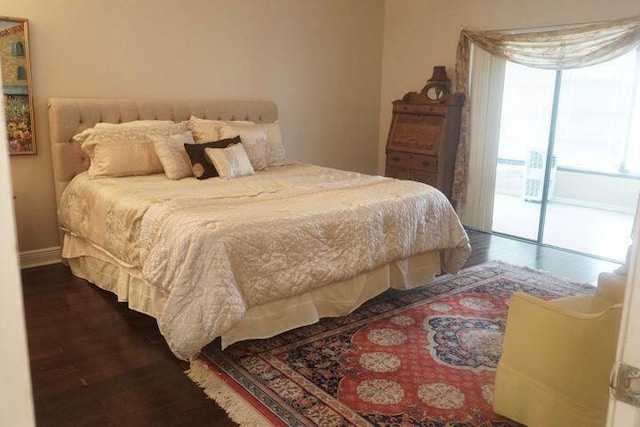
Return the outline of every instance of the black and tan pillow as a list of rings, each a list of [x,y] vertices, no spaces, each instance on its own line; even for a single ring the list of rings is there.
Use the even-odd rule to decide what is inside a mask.
[[[207,157],[204,150],[207,148],[225,148],[233,144],[241,143],[240,137],[235,137],[212,142],[197,144],[185,144],[184,147],[190,160],[193,174],[196,178],[201,180],[219,176],[217,171],[214,166]]]

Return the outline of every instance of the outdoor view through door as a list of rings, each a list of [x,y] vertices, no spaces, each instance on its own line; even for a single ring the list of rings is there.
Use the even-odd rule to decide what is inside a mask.
[[[623,261],[629,244],[636,202],[640,189],[640,47],[622,56],[595,66],[560,71],[537,69],[507,62],[505,76],[501,118],[492,231],[615,260]]]

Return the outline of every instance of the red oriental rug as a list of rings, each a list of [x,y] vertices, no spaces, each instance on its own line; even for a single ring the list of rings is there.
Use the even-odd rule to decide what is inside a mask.
[[[428,286],[410,291],[387,291],[346,317],[332,318],[267,339],[237,343],[222,351],[217,341],[204,349],[200,359],[192,363],[188,374],[242,426],[284,425],[289,426],[457,426],[513,426],[519,425],[492,412],[493,385],[496,365],[500,357],[510,295],[518,290],[546,299],[594,292],[592,287],[567,281],[540,271],[494,262],[463,270],[455,276],[442,276]]]

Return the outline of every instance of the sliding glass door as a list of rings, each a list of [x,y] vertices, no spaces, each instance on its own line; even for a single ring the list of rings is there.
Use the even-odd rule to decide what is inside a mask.
[[[502,109],[493,217],[493,231],[606,258],[623,260],[628,244],[636,198],[640,189],[640,65],[640,54],[635,50],[621,57],[596,66],[562,71],[538,70],[507,62]]]
[[[556,75],[555,71],[536,69],[507,62],[505,73],[497,167],[496,172],[496,188],[494,200],[493,231],[531,240],[537,240],[540,229],[540,221],[542,214],[542,199],[550,125],[552,116],[553,97]]]

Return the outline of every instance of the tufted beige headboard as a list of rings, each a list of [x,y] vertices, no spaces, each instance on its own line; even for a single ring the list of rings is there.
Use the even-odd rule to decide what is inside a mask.
[[[277,108],[275,102],[267,101],[167,101],[152,100],[51,98],[48,105],[49,125],[56,197],[56,204],[70,180],[76,175],[88,169],[89,161],[79,145],[71,140],[74,135],[100,122],[119,123],[137,120],[172,120],[177,122],[189,119],[192,115],[201,118],[215,120],[248,120],[258,123],[270,123],[277,120]]]

